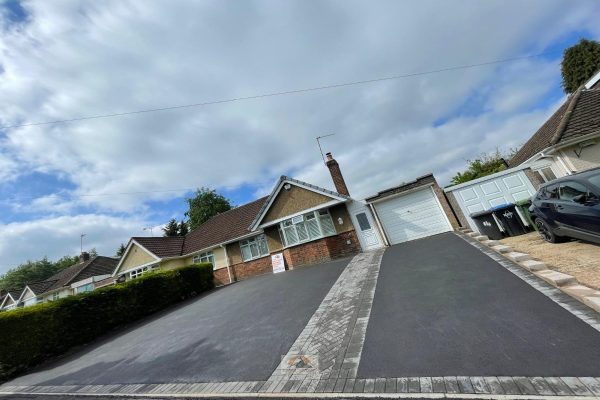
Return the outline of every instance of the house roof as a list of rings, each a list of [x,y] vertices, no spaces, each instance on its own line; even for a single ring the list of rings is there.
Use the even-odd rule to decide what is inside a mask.
[[[190,232],[185,238],[182,255],[188,254],[200,250],[244,236],[250,233],[249,226],[261,209],[266,201],[268,197],[263,197],[242,206],[237,207],[213,217],[196,229]]]
[[[326,196],[344,200],[349,200],[350,196],[336,192],[314,185],[292,178],[282,175],[271,192],[269,196],[267,196],[261,208],[249,225],[249,229],[255,229],[264,217],[274,200],[277,196],[282,186],[286,183],[292,183],[298,186],[326,195]]]
[[[534,134],[509,161],[509,165],[512,167],[518,166],[540,152],[547,148],[565,141],[600,131],[600,89],[585,89],[582,87],[568,98],[558,109]]]
[[[392,187],[379,192],[375,195],[366,198],[365,201],[369,203],[369,202],[373,202],[389,196],[408,191],[419,187],[426,186],[431,184],[436,183],[436,181],[432,173],[419,177],[412,181],[400,184],[399,186]]]
[[[68,286],[74,282],[80,281],[94,276],[103,275],[111,275],[119,260],[116,258],[101,256],[97,256],[86,261],[75,264],[57,273],[43,281],[28,283],[27,286],[37,295],[38,295],[64,287]]]
[[[182,250],[185,238],[177,236],[178,237],[133,237],[132,240],[134,240],[146,249],[159,258],[178,256],[182,254]]]

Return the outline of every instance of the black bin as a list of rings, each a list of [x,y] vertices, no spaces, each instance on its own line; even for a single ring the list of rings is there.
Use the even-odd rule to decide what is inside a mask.
[[[491,210],[485,210],[487,211],[482,211],[471,214],[470,216],[474,221],[477,226],[480,233],[487,236],[491,239],[496,240],[502,239],[503,235],[495,219]]]
[[[514,204],[503,204],[505,205],[498,206],[491,209],[498,220],[499,220],[508,236],[517,236],[522,235],[528,232],[528,230],[522,221],[522,220],[518,213]]]

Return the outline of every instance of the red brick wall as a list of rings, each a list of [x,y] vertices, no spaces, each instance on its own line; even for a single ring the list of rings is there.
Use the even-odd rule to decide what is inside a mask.
[[[460,224],[453,212],[453,209],[446,198],[443,191],[437,183],[438,182],[434,181],[433,186],[433,190],[441,205],[444,212],[448,218],[453,229],[457,230],[460,226]]]
[[[354,255],[360,252],[360,245],[354,229],[337,235],[302,244],[282,250],[287,269],[292,269],[298,266],[330,261],[336,259]],[[237,281],[263,274],[272,273],[272,268],[271,257],[267,256],[254,260],[240,263],[230,266],[230,269],[233,281]],[[229,278],[226,267],[215,271],[215,285],[229,284]],[[346,243],[350,240],[350,244]]]

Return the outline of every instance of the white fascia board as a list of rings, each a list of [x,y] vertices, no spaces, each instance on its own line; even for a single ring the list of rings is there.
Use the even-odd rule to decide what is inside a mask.
[[[300,215],[314,211],[320,210],[320,209],[332,207],[332,206],[345,203],[348,199],[343,199],[342,201],[338,200],[334,200],[303,210],[269,222],[261,225],[257,228],[263,228],[271,226],[278,224],[283,221],[294,217]]]
[[[553,155],[557,151],[563,148],[571,146],[580,142],[600,137],[600,131],[596,131],[586,135],[570,139],[552,146],[548,147],[541,151],[537,153],[519,165],[527,167],[529,163],[536,161],[541,158],[547,157]]]
[[[9,292],[5,297],[0,305],[0,309],[3,309],[5,307],[5,303],[6,303],[9,296],[13,303],[15,303],[15,300]]]
[[[17,303],[25,299],[24,296],[27,291],[31,292],[34,296],[32,297],[36,297],[37,296],[34,291],[30,289],[28,285],[26,285],[22,292],[17,301]]]
[[[511,168],[489,175],[479,178],[463,183],[445,188],[443,192],[451,192],[458,189],[470,186],[471,185],[484,182],[488,180],[503,176],[512,173],[520,171],[528,168],[528,166],[523,163],[518,166]]]
[[[593,86],[599,81],[600,81],[600,72],[599,70],[596,74],[585,83],[585,87],[586,89],[590,89]]]
[[[279,194],[284,185],[287,184],[293,185],[310,191],[319,194],[338,200],[340,202],[345,202],[351,199],[344,197],[340,196],[317,189],[292,180],[285,179],[280,181],[273,191],[266,206],[261,210],[261,213],[254,224],[250,228],[251,232],[258,228],[269,225],[260,225],[260,223],[268,211]]]
[[[135,270],[152,265],[156,264],[157,262],[158,261],[153,261],[137,266],[136,266],[120,272],[120,275],[123,275]],[[113,275],[112,275],[110,276],[115,276]]]
[[[401,197],[408,194],[429,188],[429,187],[433,187],[433,183],[428,183],[408,190],[393,194],[373,201],[367,202],[367,204],[374,204],[386,201],[397,197]]]
[[[157,261],[161,261],[161,258],[158,257],[143,246],[139,243],[133,239],[130,239],[130,241],[127,246],[125,251],[121,257],[118,264],[113,273],[111,276],[115,276],[129,252],[133,246],[134,244],[143,249],[146,253],[152,257]]]

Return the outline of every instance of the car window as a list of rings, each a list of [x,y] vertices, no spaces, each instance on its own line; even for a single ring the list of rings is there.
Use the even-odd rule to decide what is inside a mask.
[[[560,185],[560,199],[570,201],[575,197],[581,195],[586,195],[588,191],[585,186],[577,182],[565,182]]]
[[[600,174],[599,174],[588,177],[587,179],[590,183],[598,188],[600,188]]]
[[[558,199],[558,185],[550,185],[545,188],[545,190],[546,194],[544,198],[547,199]]]

